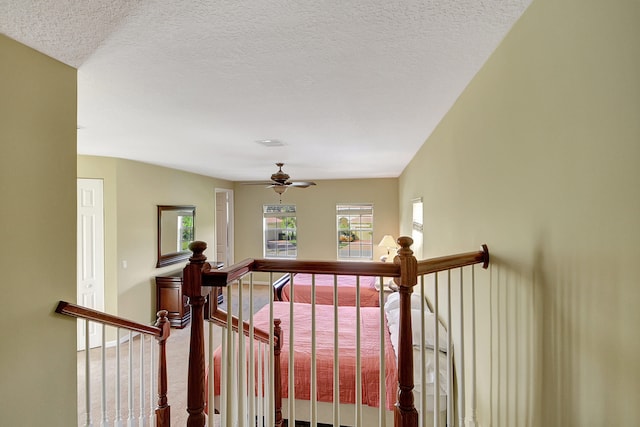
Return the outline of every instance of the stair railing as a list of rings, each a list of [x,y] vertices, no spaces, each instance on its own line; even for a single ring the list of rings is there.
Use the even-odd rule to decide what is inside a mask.
[[[120,330],[129,331],[129,365],[132,372],[134,334],[140,334],[140,363],[141,381],[139,385],[140,397],[139,423],[134,419],[135,413],[133,406],[133,377],[129,374],[129,420],[124,420],[120,408],[121,397],[119,383],[121,375],[117,372],[116,376],[115,405],[114,426],[132,425],[149,426],[149,419],[157,427],[170,427],[170,407],[167,396],[167,375],[166,342],[170,334],[170,325],[166,310],[158,311],[156,325],[147,325],[67,302],[60,301],[55,311],[60,314],[75,317],[84,321],[85,332],[90,330],[90,323],[101,324],[103,337],[101,349],[102,355],[101,378],[101,416],[100,425],[110,425],[106,405],[106,387],[105,358],[106,344],[104,339],[106,326],[114,327],[118,330],[116,342],[117,350],[116,363],[118,372],[120,369]],[[145,335],[156,339],[158,347],[157,378],[150,376],[151,382],[157,384],[157,399],[153,399],[153,391],[148,391],[152,399],[148,407],[153,408],[153,400],[156,400],[155,409],[152,413],[145,413],[144,378],[144,371],[143,360]],[[91,404],[90,351],[88,338],[85,343],[85,392],[86,414],[85,425],[89,426],[93,425]],[[154,346],[151,346],[151,364],[154,365]]]

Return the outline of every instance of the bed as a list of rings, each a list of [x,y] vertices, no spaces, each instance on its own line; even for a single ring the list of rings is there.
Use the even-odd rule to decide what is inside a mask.
[[[379,307],[379,278],[374,276],[363,276],[320,274],[314,274],[300,273],[293,275],[294,297],[294,303],[312,303],[312,280],[315,275],[315,304],[334,305],[334,276],[337,280],[338,306],[356,306],[356,300],[357,284],[359,279],[360,307]],[[291,301],[291,275],[287,274],[274,283],[275,297],[281,301]]]
[[[360,307],[362,423],[377,422],[380,411],[380,325],[381,315],[379,307]],[[341,425],[355,425],[356,373],[356,307],[340,305],[337,309],[339,338],[339,379]],[[319,422],[331,424],[333,411],[334,306],[317,304],[316,309],[317,325],[321,323],[322,327],[316,328],[316,339],[317,393]],[[295,418],[299,421],[309,421],[311,354],[311,304],[293,303],[294,327],[294,346]],[[393,421],[393,409],[397,394],[397,364],[395,349],[399,324],[394,319],[395,311],[392,298],[391,304],[385,304],[384,336],[385,388],[384,413],[388,423]],[[286,419],[289,408],[289,334],[291,326],[289,319],[291,302],[274,302],[274,318],[280,318],[283,338],[281,360],[283,414]],[[221,351],[218,347],[214,355],[214,401],[219,402],[220,386],[220,367]],[[265,306],[254,315],[254,326],[268,330],[269,318],[269,307]],[[433,380],[433,351],[427,359],[427,379]],[[420,381],[420,371],[416,368],[414,380]],[[416,408],[420,405],[419,393],[416,397]],[[441,386],[441,393],[444,397],[447,393]],[[389,322],[386,317],[387,312],[392,317]],[[433,403],[427,406],[429,410],[433,410]],[[441,372],[446,363],[441,361]],[[418,362],[420,356],[414,349]]]

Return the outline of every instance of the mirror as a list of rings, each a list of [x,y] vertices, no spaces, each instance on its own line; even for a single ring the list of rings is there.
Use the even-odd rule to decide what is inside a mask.
[[[189,243],[193,241],[195,236],[195,206],[176,206],[158,205],[158,256],[156,268],[177,263],[187,260],[190,256],[191,252],[188,248]]]

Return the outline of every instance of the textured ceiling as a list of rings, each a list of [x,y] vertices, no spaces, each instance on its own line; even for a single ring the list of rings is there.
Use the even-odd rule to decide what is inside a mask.
[[[276,170],[274,163],[281,160],[292,179],[397,177],[524,10],[532,0],[359,0],[225,0],[0,0],[0,32],[78,69],[78,153],[127,158],[232,180],[263,180]],[[266,148],[255,141],[275,138],[285,145]]]

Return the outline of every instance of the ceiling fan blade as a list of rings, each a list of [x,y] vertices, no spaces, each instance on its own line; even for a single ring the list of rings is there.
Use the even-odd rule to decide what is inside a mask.
[[[240,184],[245,185],[270,185],[274,184],[273,181],[261,181],[259,182],[243,182]]]
[[[291,182],[285,183],[290,186],[302,188],[306,188],[310,186],[316,185],[316,183],[315,182],[305,181],[297,181],[295,182]]]

